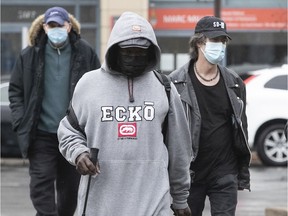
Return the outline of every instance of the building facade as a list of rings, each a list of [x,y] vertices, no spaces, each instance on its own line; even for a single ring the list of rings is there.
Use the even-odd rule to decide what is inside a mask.
[[[30,27],[33,20],[40,15],[45,13],[48,8],[55,6],[59,6],[64,7],[67,11],[75,16],[81,25],[81,36],[85,39],[95,48],[98,54],[100,53],[100,5],[99,0],[58,0],[60,1],[53,0],[49,1],[27,0],[2,0],[1,3],[1,75],[9,75],[19,52],[28,45],[27,36],[28,38],[28,30]]]
[[[161,69],[165,71],[171,71],[183,64],[189,59],[189,45],[188,45],[190,37],[194,34],[194,29],[197,22],[203,16],[216,14],[214,8],[220,8],[220,16],[227,24],[228,31],[233,40],[227,45],[227,56],[223,63],[228,66],[248,64],[259,65],[279,65],[287,63],[287,0],[253,0],[219,0],[220,5],[216,6],[214,0],[149,0],[149,19],[155,30],[162,52]]]
[[[53,0],[49,1],[27,0],[1,0],[1,75],[9,75],[19,52],[27,45],[27,33],[32,21],[38,16],[46,11],[48,7],[56,6],[60,6],[65,8],[78,19],[81,25],[81,32],[82,38],[86,39],[95,49],[103,63],[107,42],[113,25],[119,16],[125,11],[133,11],[148,19],[154,28],[162,53],[161,63],[158,68],[169,73],[189,60],[189,40],[194,32],[195,25],[200,18],[206,15],[213,15],[215,12],[215,4],[214,0],[126,0],[119,1],[115,0]],[[232,38],[231,42],[227,48],[227,57],[222,64],[228,65],[255,64],[266,64],[273,65],[287,63],[287,0],[240,0],[217,0],[220,2],[219,7],[219,12],[222,19],[227,23],[228,31]]]

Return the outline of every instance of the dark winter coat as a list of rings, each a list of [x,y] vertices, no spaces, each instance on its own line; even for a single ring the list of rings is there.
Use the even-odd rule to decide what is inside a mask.
[[[32,23],[29,33],[29,46],[22,50],[16,61],[14,68],[11,75],[9,90],[10,107],[12,112],[12,124],[13,130],[17,132],[20,149],[24,158],[26,158],[29,146],[35,136],[35,134],[39,120],[43,95],[44,85],[44,80],[45,46],[48,40],[48,38],[43,28],[44,15],[39,15]],[[72,28],[69,34],[69,38],[71,45],[70,82],[70,96],[71,98],[76,84],[83,74],[87,72],[100,67],[99,59],[91,46],[87,42],[80,38],[80,25],[76,19],[71,15],[69,15],[72,26]]]

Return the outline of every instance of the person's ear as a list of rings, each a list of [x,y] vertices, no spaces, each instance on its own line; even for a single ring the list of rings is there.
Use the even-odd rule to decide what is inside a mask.
[[[196,44],[196,45],[199,50],[200,48],[200,47],[204,44],[199,42]]]
[[[48,25],[44,23],[43,26],[43,28],[46,34],[47,34],[48,30]]]
[[[72,24],[70,23],[68,23],[67,28],[67,32],[69,33],[70,32],[72,28]]]

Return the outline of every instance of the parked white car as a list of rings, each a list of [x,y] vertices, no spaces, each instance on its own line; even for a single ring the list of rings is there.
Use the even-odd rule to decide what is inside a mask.
[[[274,166],[283,166],[287,165],[288,157],[287,158],[288,150],[288,144],[287,139],[284,134],[284,128],[288,118],[288,65],[284,65],[281,67],[276,67],[258,70],[248,73],[249,77],[244,80],[246,85],[247,105],[246,112],[248,120],[248,134],[249,138],[248,141],[251,148],[256,150],[260,159],[265,165]]]

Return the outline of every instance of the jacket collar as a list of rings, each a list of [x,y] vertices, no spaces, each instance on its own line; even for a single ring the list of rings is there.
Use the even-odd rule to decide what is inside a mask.
[[[195,100],[194,99],[196,96],[191,80],[189,77],[189,65],[194,63],[194,60],[191,59],[191,60],[181,67],[173,72],[169,75],[171,79],[172,82],[177,85],[181,85],[185,86],[181,92],[179,92],[181,99],[182,100],[189,104],[191,107],[193,104],[198,102]]]
[[[190,61],[186,63],[186,64],[181,67],[177,69],[173,72],[170,75],[171,79],[173,83],[186,83],[187,81],[188,72],[190,63],[191,62],[194,60],[190,60]]]
[[[223,77],[227,87],[230,88],[239,88],[239,84],[236,78],[238,75],[234,72],[220,65],[218,65],[218,67],[222,76]],[[230,73],[234,76],[228,76],[228,73]]]

